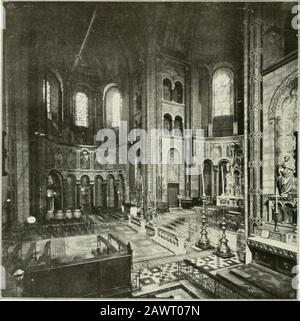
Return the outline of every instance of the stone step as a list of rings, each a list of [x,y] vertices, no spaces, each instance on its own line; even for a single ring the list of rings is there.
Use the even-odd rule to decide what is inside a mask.
[[[274,299],[275,297],[271,295],[267,292],[252,284],[246,279],[240,277],[232,273],[230,269],[224,269],[226,270],[222,270],[217,273],[217,279],[220,283],[229,288],[233,291],[238,294],[242,297],[246,299]]]
[[[284,299],[292,299],[296,297],[296,293],[292,286],[292,278],[283,274],[274,271],[262,266],[255,263],[250,263],[250,264],[234,269],[231,273],[239,276],[240,278],[245,280],[254,286],[268,293],[273,297]]]

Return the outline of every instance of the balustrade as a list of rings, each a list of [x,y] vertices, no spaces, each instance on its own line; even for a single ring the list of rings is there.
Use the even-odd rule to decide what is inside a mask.
[[[156,242],[167,248],[176,254],[186,254],[185,241],[184,237],[179,236],[169,231],[168,231],[162,227],[154,227],[155,231],[154,235],[151,239]]]

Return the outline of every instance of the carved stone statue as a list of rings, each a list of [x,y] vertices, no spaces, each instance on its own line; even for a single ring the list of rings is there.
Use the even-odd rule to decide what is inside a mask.
[[[284,156],[284,161],[279,166],[278,171],[279,175],[278,182],[280,194],[283,195],[290,193],[292,191],[294,182],[294,176],[295,168],[294,163],[292,159],[290,159],[290,156]]]

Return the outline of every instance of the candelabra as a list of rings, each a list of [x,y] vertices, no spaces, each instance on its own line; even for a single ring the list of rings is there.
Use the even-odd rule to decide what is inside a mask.
[[[222,211],[223,216],[221,226],[222,224],[222,235],[219,241],[217,249],[214,253],[217,256],[223,258],[229,258],[234,256],[234,255],[231,251],[230,247],[228,245],[228,241],[226,237],[226,224],[227,226],[225,214],[225,209],[223,206]]]
[[[207,230],[206,215],[206,197],[204,194],[202,197],[203,203],[202,222],[201,230],[200,234],[200,238],[196,246],[204,250],[207,249],[212,248],[211,244],[210,246],[210,241],[207,235],[208,234]]]
[[[275,186],[275,204],[274,219],[274,230],[275,232],[279,232],[278,225],[278,198],[277,186]]]

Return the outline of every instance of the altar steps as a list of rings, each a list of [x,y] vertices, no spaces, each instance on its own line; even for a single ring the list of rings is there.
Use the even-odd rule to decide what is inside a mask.
[[[219,271],[216,275],[220,282],[241,295],[242,297],[250,299],[292,299],[296,298],[296,292],[291,288],[292,280],[290,277],[266,268],[254,263],[230,269],[226,269]]]
[[[183,237],[188,241],[190,241],[192,235],[194,235],[198,228],[197,229],[196,215],[195,211],[191,210],[179,209],[173,209],[168,213],[162,215],[156,223],[161,226],[173,233],[179,236]]]

